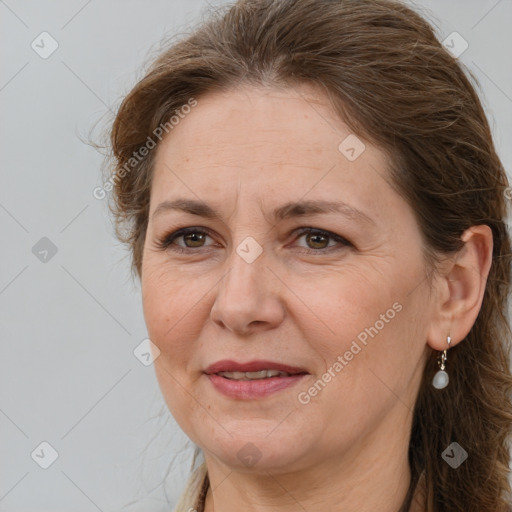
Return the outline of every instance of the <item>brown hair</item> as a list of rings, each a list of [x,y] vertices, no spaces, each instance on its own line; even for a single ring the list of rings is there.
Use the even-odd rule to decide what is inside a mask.
[[[222,10],[159,55],[145,75],[122,102],[110,132],[116,177],[114,181],[114,210],[119,237],[133,249],[133,268],[140,274],[148,216],[154,150],[119,178],[128,161],[179,108],[209,92],[226,90],[242,83],[286,88],[299,83],[310,83],[322,87],[330,97],[334,109],[355,133],[377,145],[389,155],[391,177],[396,190],[411,204],[424,239],[426,260],[434,269],[439,256],[454,254],[464,245],[459,236],[472,225],[487,224],[494,234],[493,259],[481,310],[467,338],[450,350],[450,386],[444,391],[435,390],[430,383],[437,368],[435,351],[429,355],[415,408],[408,456],[412,474],[411,489],[422,472],[426,479],[427,511],[501,512],[509,509],[510,489],[508,480],[512,418],[511,392],[512,380],[509,364],[511,332],[506,319],[511,273],[510,239],[505,225],[508,179],[494,147],[489,125],[479,99],[462,66],[439,42],[430,26],[421,16],[399,1],[390,0],[243,0]],[[455,440],[469,453],[469,459],[454,471],[440,455]]]

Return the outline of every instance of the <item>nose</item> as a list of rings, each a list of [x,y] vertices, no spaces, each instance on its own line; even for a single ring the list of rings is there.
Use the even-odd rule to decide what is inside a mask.
[[[211,319],[219,326],[242,336],[275,328],[284,320],[285,310],[282,298],[283,286],[282,281],[276,278],[272,270],[267,266],[268,262],[264,251],[255,261],[248,263],[234,249],[228,263],[228,270],[218,284],[217,293],[211,311]]]

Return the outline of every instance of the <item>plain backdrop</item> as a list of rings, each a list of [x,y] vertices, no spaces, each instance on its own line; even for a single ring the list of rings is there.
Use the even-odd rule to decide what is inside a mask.
[[[152,365],[146,366],[133,354],[147,335],[142,314],[139,284],[131,279],[127,253],[115,239],[105,200],[97,200],[91,191],[102,182],[100,171],[103,156],[81,141],[105,114],[114,109],[140,76],[144,62],[163,36],[184,32],[201,18],[208,5],[202,0],[39,0],[0,0],[0,148],[1,170],[0,205],[1,246],[0,261],[0,512],[119,511],[125,504],[138,499],[138,504],[124,510],[149,512],[170,511],[165,492],[173,505],[186,479],[191,452],[186,446],[186,439],[168,413],[160,393]],[[512,57],[512,0],[417,0],[416,7],[435,24],[442,41],[455,30],[469,45],[459,59],[470,68],[481,84],[481,96],[491,122],[499,155],[509,172],[512,165]],[[165,485],[161,485],[168,466],[177,457]]]

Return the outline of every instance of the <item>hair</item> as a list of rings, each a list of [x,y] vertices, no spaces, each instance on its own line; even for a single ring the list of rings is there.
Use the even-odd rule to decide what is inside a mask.
[[[427,512],[503,512],[510,506],[509,464],[512,423],[512,379],[510,365],[511,332],[507,317],[511,280],[511,240],[506,226],[508,179],[494,146],[488,121],[470,78],[478,85],[474,76],[440,44],[431,25],[419,14],[398,0],[241,0],[214,12],[190,33],[165,47],[121,104],[110,131],[113,186],[113,211],[118,237],[129,246],[132,254],[132,269],[140,276],[148,216],[155,150],[139,161],[133,155],[164,129],[172,137],[169,120],[176,111],[210,93],[228,91],[244,84],[285,89],[298,84],[312,84],[324,90],[337,114],[356,135],[373,143],[388,155],[392,186],[412,207],[423,239],[426,266],[434,271],[443,256],[455,255],[464,245],[460,235],[471,226],[485,224],[491,228],[493,236],[492,262],[479,314],[466,339],[449,350],[450,386],[441,392],[430,384],[437,367],[437,353],[430,350],[414,410],[408,457],[412,477],[408,497],[401,510],[408,510],[412,488],[424,474]],[[207,474],[204,461],[193,473],[176,511],[183,512],[196,504]],[[454,471],[440,455],[455,440],[469,453],[469,459]]]

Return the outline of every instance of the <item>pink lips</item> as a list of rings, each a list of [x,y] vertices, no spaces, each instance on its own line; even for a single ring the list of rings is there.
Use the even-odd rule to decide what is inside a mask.
[[[284,372],[291,374],[307,373],[305,369],[285,365],[270,361],[264,360],[257,360],[246,363],[240,363],[230,360],[221,360],[209,366],[204,372],[208,374],[213,374],[223,372],[251,372],[263,370],[274,370]]]
[[[240,363],[229,360],[223,360],[210,365],[205,371],[205,373],[217,391],[228,397],[236,399],[246,400],[262,398],[292,386],[309,373],[302,368],[294,367],[270,361],[259,360],[246,363]],[[289,376],[278,376],[258,380],[244,381],[229,379],[217,374],[221,372],[255,372],[263,370],[274,370],[284,372],[290,374]]]

